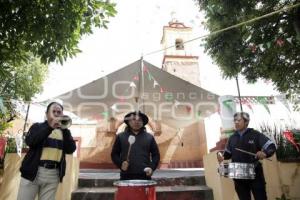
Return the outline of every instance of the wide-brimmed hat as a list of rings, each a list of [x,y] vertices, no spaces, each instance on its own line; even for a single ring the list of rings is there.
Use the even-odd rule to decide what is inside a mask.
[[[142,118],[143,124],[144,127],[148,122],[149,120],[147,116],[145,115],[147,114],[145,114],[140,111],[134,111],[132,112],[131,112],[125,115],[124,118],[124,122],[128,125],[129,125],[128,123],[131,118],[132,120],[132,117],[137,115]]]

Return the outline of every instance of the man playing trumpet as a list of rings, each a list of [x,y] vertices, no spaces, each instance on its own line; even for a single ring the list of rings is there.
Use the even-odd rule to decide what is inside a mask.
[[[18,194],[18,200],[33,200],[37,195],[39,200],[55,200],[55,195],[60,181],[61,183],[65,173],[66,165],[65,154],[72,154],[76,149],[76,145],[68,128],[71,124],[71,121],[69,117],[63,116],[63,106],[56,102],[52,102],[47,106],[46,115],[47,120],[42,123],[36,123],[32,125],[26,135],[25,142],[29,146],[29,150],[24,158],[20,169],[21,173],[21,177],[20,186]]]
[[[158,165],[160,160],[160,156],[158,147],[156,142],[154,138],[151,134],[146,132],[145,126],[148,122],[148,118],[143,112],[137,111],[139,112],[132,112],[125,115],[124,120],[127,126],[124,132],[118,134],[115,141],[112,149],[111,156],[112,160],[117,167],[121,169],[120,176],[120,180],[131,180],[135,179],[146,180],[150,180],[154,170],[156,169]]]

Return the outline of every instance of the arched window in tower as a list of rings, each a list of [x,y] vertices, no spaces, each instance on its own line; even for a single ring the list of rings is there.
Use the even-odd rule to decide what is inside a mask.
[[[182,39],[176,39],[175,44],[176,50],[184,50],[184,46],[183,41]]]

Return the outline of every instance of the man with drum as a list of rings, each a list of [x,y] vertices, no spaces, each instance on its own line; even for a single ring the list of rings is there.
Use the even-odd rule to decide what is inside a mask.
[[[160,159],[160,155],[158,147],[153,135],[147,132],[145,126],[148,122],[148,117],[143,113],[139,111],[135,111],[125,115],[124,120],[127,126],[124,132],[118,134],[115,141],[112,149],[111,156],[112,160],[117,167],[121,169],[120,176],[120,180],[131,180],[135,179],[146,180],[150,180],[154,170],[156,169],[159,163]]]
[[[250,120],[249,114],[245,112],[239,112],[234,114],[235,133],[231,136],[229,138],[223,153],[218,153],[217,156],[219,162],[229,159],[235,163],[253,163],[255,167],[255,174],[256,174],[254,179],[233,179],[236,191],[240,200],[251,200],[251,192],[256,200],[267,200],[266,189],[265,184],[266,184],[263,172],[262,165],[259,161],[260,160],[267,158],[273,155],[276,150],[276,146],[268,137],[261,133],[251,128],[247,128]]]

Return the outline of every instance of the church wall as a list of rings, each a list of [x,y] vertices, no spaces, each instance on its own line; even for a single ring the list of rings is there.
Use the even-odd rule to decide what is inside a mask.
[[[179,133],[180,137],[173,137],[168,145],[160,145],[162,156],[162,167],[166,166],[169,167],[200,167],[202,164],[202,159],[206,152],[206,142],[204,129],[203,122],[199,122],[183,129],[181,133]]]
[[[177,57],[172,58],[166,57],[165,60],[163,68],[168,72],[184,80],[192,83],[195,85],[200,86],[199,73],[198,59],[196,58],[175,58]]]
[[[162,44],[163,48],[169,47],[175,45],[176,38],[177,39],[182,39],[184,42],[190,40],[191,38],[192,29],[191,28],[179,29],[164,27],[164,32]],[[193,44],[189,43],[185,43],[184,46],[185,46],[184,51],[179,51],[174,48],[169,48],[165,50],[165,54],[168,55],[182,55],[189,56],[193,54]]]
[[[202,166],[202,157],[207,153],[207,149],[204,128],[204,122],[202,121],[183,129],[175,129],[166,125],[162,124],[161,134],[154,136],[159,146],[161,157],[161,168],[188,167],[198,167]],[[115,137],[115,132],[107,132],[105,128],[108,125],[102,124],[101,127],[98,127],[94,136],[90,134],[83,134],[82,137],[94,137],[92,138],[88,139],[95,142],[95,146],[81,146],[80,153],[81,168],[116,168],[112,163],[110,156],[112,145],[114,141]]]

